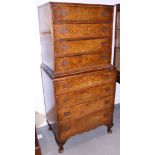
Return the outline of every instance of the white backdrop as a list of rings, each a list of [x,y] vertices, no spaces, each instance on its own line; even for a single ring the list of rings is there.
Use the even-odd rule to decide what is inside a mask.
[[[36,4],[39,5],[46,3],[50,1],[53,2],[66,2],[70,3],[68,2],[73,3],[81,3],[96,4],[103,4],[110,5],[119,4],[120,2],[120,0],[84,0],[86,1],[80,0],[36,0]]]

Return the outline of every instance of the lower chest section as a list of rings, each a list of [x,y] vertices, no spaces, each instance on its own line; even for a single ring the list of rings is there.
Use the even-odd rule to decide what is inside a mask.
[[[111,123],[112,123],[113,111],[113,107],[93,113],[89,115],[72,120],[63,122],[64,123],[59,123],[58,126],[59,134],[61,141],[63,141],[71,136],[72,136],[79,133],[91,130],[92,129],[96,128],[96,127],[104,124],[105,125]]]
[[[53,114],[50,115],[50,113],[55,113],[56,133],[58,141],[64,142],[70,137],[76,134],[91,130],[101,125],[105,125],[112,124],[113,118],[114,99],[115,93],[116,70],[113,68],[109,69],[102,69],[89,72],[81,73],[72,75],[57,77],[51,76],[47,78],[47,77],[51,73],[45,69],[46,74],[42,74],[44,87],[49,89],[44,89],[45,102],[47,118],[48,120],[53,121]]]
[[[77,75],[75,75],[58,79],[54,82],[55,90],[56,94],[55,95],[56,110],[57,118],[57,127],[59,138],[62,141],[76,134],[91,130],[97,127],[97,126],[104,125],[112,123],[113,117],[114,100],[115,88],[115,70],[110,70],[106,71],[101,69],[100,71],[96,71],[88,73],[84,73]]]

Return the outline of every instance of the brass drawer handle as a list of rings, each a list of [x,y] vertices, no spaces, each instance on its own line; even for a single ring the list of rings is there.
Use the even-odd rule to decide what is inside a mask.
[[[62,34],[64,34],[68,32],[68,29],[66,28],[61,28],[59,32]]]
[[[66,16],[68,14],[66,10],[60,10],[59,13],[60,16]]]
[[[68,126],[65,126],[64,129],[65,133],[66,132],[72,127]]]
[[[64,116],[66,116],[70,115],[70,112],[64,112]]]
[[[62,60],[62,65],[65,66],[69,64],[70,63],[66,60],[64,60],[63,62]]]
[[[69,101],[69,97],[67,96],[63,98],[63,102],[66,103]]]

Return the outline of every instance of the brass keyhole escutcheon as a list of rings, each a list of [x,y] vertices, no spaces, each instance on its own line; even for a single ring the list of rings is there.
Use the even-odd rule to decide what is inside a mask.
[[[59,32],[62,34],[64,34],[68,32],[68,30],[65,26],[64,28],[61,28]]]
[[[70,115],[70,112],[64,112],[65,117],[66,116]]]

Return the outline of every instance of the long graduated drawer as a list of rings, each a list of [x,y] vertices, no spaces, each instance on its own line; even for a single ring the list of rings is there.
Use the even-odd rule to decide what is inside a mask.
[[[93,5],[95,6],[89,5],[85,5],[75,4],[77,5],[71,4],[55,4],[52,6],[51,4],[51,10],[53,10],[53,22],[55,23],[59,23],[63,22],[68,23],[66,22],[79,23],[89,23],[106,22],[112,22],[113,16],[113,8],[111,7],[105,6]]]
[[[108,109],[107,109],[94,113],[91,114],[83,117],[78,118],[78,119],[66,121],[63,123],[59,123],[57,124],[60,132],[59,131],[60,140],[63,141],[69,137],[82,132],[91,130],[91,129],[95,128],[100,125],[104,125],[112,123],[113,119],[113,107]]]
[[[115,82],[116,78],[116,70],[113,68],[109,69],[106,69],[108,70],[103,69],[92,71],[90,72],[73,75],[62,77],[55,79],[54,80],[55,94],[58,95],[74,91],[79,90],[96,86],[98,86],[111,82]]]
[[[103,98],[91,101],[90,101],[80,104],[77,105],[64,108],[58,109],[58,122],[62,122],[66,120],[69,120],[81,117],[82,116],[84,116],[92,113],[95,112],[105,109],[109,108],[114,106],[114,96],[112,96],[114,95]]]

